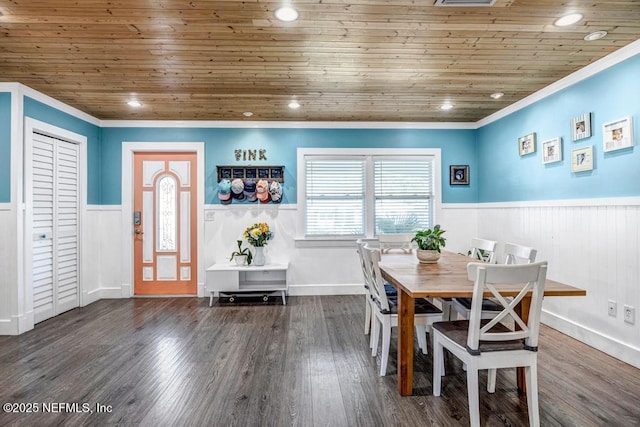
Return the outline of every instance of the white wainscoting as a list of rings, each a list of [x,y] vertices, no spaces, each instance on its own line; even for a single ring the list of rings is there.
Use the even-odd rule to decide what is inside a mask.
[[[503,242],[521,243],[538,249],[538,260],[547,260],[549,264],[548,278],[587,290],[587,297],[545,297],[543,308],[543,322],[569,335],[635,366],[640,368],[640,320],[636,313],[636,323],[632,325],[624,322],[623,305],[628,304],[640,311],[640,198],[622,199],[570,200],[564,201],[478,204],[478,236],[499,241],[499,260],[503,260],[501,252]],[[608,300],[617,301],[617,314],[615,318],[608,315]]]
[[[2,244],[0,244],[0,280],[0,335],[14,335],[18,333],[18,325],[15,311],[17,304],[17,294],[16,241],[16,214],[9,204],[0,204],[0,205],[0,236],[2,236]]]
[[[447,231],[447,250],[466,253],[471,237],[478,236],[499,241],[498,254],[501,261],[503,242],[519,243],[539,248],[538,260],[549,260],[549,278],[588,290],[586,297],[545,298],[543,322],[573,337],[624,361],[640,368],[640,318],[634,326],[624,322],[622,308],[625,303],[637,308],[636,318],[640,316],[640,199],[567,201],[490,204],[444,204],[439,222]],[[253,223],[265,221],[273,228],[274,238],[266,248],[267,261],[290,261],[290,295],[350,294],[361,293],[361,275],[354,247],[341,245],[320,247],[296,243],[296,205],[244,205],[205,205],[204,266],[226,261],[245,228]],[[85,261],[86,281],[98,280],[88,288],[88,299],[129,297],[131,289],[122,285],[121,242],[122,215],[120,205],[89,209],[86,250],[96,261]],[[608,317],[607,300],[618,301],[617,318]],[[4,221],[0,211],[0,228]]]
[[[121,257],[122,215],[120,205],[109,206],[92,205],[87,208],[86,221],[88,225],[85,229],[83,246],[84,250],[83,266],[86,270],[84,276],[85,283],[82,304],[83,306],[100,299],[109,298],[128,298],[130,294],[129,286],[124,286],[121,281],[122,275]]]

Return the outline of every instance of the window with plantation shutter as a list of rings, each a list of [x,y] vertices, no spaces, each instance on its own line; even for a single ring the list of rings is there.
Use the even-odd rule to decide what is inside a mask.
[[[305,238],[349,239],[359,237],[371,238],[379,234],[408,233],[431,227],[434,223],[434,207],[440,191],[438,175],[440,168],[440,151],[435,149],[298,149],[298,200],[300,208],[300,226]]]
[[[375,234],[386,233],[409,233],[431,227],[432,183],[432,160],[427,158],[422,159],[380,158],[374,157],[373,164],[374,186],[374,212]]]
[[[306,235],[313,236],[360,236],[364,234],[365,182],[365,164],[364,159],[334,159],[311,158],[306,161],[305,169],[306,177],[306,216],[305,227]]]

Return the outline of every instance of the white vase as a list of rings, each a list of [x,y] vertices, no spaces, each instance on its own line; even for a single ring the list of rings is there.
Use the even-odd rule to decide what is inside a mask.
[[[252,264],[256,266],[261,266],[265,265],[266,259],[265,261],[264,247],[254,247],[255,251],[253,257],[253,259]]]
[[[438,251],[434,250],[424,250],[418,249],[416,253],[418,259],[420,263],[437,263],[439,259],[441,254]]]
[[[247,256],[245,255],[235,255],[234,258],[236,265],[241,266],[243,266],[247,264]]]

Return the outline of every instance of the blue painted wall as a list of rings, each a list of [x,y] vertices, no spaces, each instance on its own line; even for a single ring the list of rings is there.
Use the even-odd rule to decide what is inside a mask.
[[[75,117],[28,97],[24,97],[24,115],[49,124],[83,135],[87,137],[87,204],[100,204],[100,174],[101,166],[100,151],[101,129],[97,126]]]
[[[0,203],[10,203],[11,174],[10,176],[11,169],[10,167],[11,157],[11,92],[4,92],[0,94]]]
[[[617,65],[478,130],[478,155],[479,171],[478,202],[491,202],[611,197],[640,196],[640,147],[633,147],[603,154],[602,124],[627,116],[632,116],[634,123],[634,140],[636,145],[640,144],[640,54]],[[571,173],[571,150],[593,145],[594,155],[594,168],[591,172]],[[563,158],[562,162],[542,165],[541,142],[558,136],[562,137],[563,149]],[[592,137],[573,142],[571,136],[571,118],[587,112],[592,112]],[[518,153],[517,138],[535,131],[537,138],[536,153],[521,157]]]
[[[297,147],[381,148],[442,148],[442,175],[443,199],[444,203],[475,202],[477,198],[475,130],[412,130],[348,129],[191,129],[137,128],[103,128],[101,156],[102,164],[101,204],[121,204],[122,142],[205,142],[205,203],[217,203],[217,165],[246,164],[250,162],[235,162],[235,149],[266,149],[267,161],[257,162],[252,164],[285,165],[285,179],[283,203],[296,203]],[[449,164],[470,164],[471,186],[449,186]]]

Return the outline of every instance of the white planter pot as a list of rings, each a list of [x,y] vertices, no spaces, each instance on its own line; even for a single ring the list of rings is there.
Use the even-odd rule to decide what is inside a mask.
[[[441,254],[438,251],[434,250],[425,250],[417,249],[416,255],[420,263],[437,263],[439,259]]]
[[[265,265],[266,262],[264,250],[264,247],[254,247],[255,251],[254,251],[252,264],[256,266],[261,266]]]
[[[234,258],[236,265],[241,266],[247,265],[247,256],[245,255],[235,255]]]

